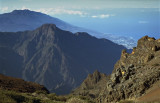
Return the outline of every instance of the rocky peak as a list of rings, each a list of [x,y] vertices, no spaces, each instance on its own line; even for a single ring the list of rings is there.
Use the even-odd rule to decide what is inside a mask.
[[[53,30],[53,31],[58,29],[55,24],[43,24],[42,26],[37,29],[38,30],[45,31],[49,30]]]
[[[93,74],[89,74],[85,80],[83,82],[79,88],[75,89],[72,93],[73,95],[77,95],[88,96],[92,98],[94,98],[98,97],[99,94],[102,89],[104,88],[105,84],[107,81],[109,77],[110,76],[104,75],[106,74],[100,73],[97,69]]]
[[[32,35],[34,38],[35,39],[39,38],[39,41],[42,42],[46,40],[48,40],[45,42],[50,42],[51,43],[55,40],[56,36],[56,34],[60,32],[60,29],[55,26],[57,25],[53,24],[43,24],[43,25],[35,30],[34,29],[34,34]]]
[[[160,50],[160,39],[157,39],[156,41],[156,39],[152,37],[145,36],[140,39],[138,41],[137,49],[141,50],[145,49],[146,52],[147,50],[150,51],[156,51]]]
[[[100,80],[103,75],[102,73],[101,75],[100,71],[99,73],[97,69],[93,74],[89,74],[87,78],[84,82],[87,82],[85,83],[90,82],[95,83],[95,84],[100,81]]]

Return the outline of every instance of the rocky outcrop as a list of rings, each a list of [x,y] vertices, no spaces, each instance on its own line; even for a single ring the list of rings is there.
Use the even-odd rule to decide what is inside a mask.
[[[97,98],[100,93],[100,92],[104,87],[105,86],[104,82],[108,82],[107,81],[109,77],[110,76],[104,75],[106,74],[101,73],[96,70],[93,74],[89,74],[87,77],[80,86],[81,87],[79,87],[73,91],[72,92],[71,94],[73,95],[88,96],[94,99]]]
[[[155,54],[155,52],[159,51],[160,49],[160,39],[151,38],[147,36],[146,36],[142,37],[142,38],[138,40],[138,44],[137,47],[134,47],[132,52],[131,54],[127,53],[124,49],[122,52],[120,60],[115,64],[115,68],[113,72],[114,72],[116,68],[118,68],[122,66],[125,66],[131,64],[135,65],[144,64],[148,62],[154,58]]]
[[[144,95],[149,88],[153,86],[153,84],[160,80],[160,62],[159,64],[160,58],[160,42],[159,38],[157,41],[156,39],[145,36],[138,41],[138,44],[136,48],[133,48],[133,50],[131,54],[127,53],[124,49],[122,52],[120,60],[116,63],[113,71],[111,75],[109,80],[106,83],[105,90],[100,93],[98,100],[98,102],[103,103],[112,102],[116,102],[125,99],[135,99]]]

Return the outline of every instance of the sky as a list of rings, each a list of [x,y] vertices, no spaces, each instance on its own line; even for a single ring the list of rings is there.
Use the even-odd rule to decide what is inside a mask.
[[[85,15],[87,12],[84,10],[96,10],[110,8],[159,8],[160,6],[160,0],[0,0],[0,13],[2,13],[16,9],[24,9],[26,8],[34,10],[39,11],[52,15],[57,14],[61,14],[65,13],[79,15]]]
[[[10,12],[13,10],[18,9],[27,9],[44,13],[54,17],[56,17],[67,22],[76,26],[82,27],[93,30],[103,33],[110,34],[119,35],[136,37],[138,38],[142,35],[152,35],[157,37],[160,32],[160,0],[0,0],[0,14]]]

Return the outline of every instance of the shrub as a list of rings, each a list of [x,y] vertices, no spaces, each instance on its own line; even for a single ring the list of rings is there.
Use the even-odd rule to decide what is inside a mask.
[[[38,90],[34,93],[41,94],[46,94],[44,95],[49,94],[46,92],[48,91]]]
[[[54,93],[50,93],[49,95],[48,93],[48,98],[52,100],[55,100],[56,96],[56,94]]]
[[[4,90],[0,90],[0,103],[40,103],[40,100],[36,98],[30,96],[24,95],[24,94],[13,91]]]
[[[16,101],[12,98],[7,96],[5,93],[1,91],[0,94],[0,103],[16,103]]]

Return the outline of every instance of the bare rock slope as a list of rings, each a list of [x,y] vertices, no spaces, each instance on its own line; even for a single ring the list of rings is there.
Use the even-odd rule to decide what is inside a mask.
[[[148,90],[154,87],[154,84],[159,84],[160,78],[160,39],[156,40],[155,38],[151,38],[147,36],[145,36],[138,40],[138,44],[137,47],[133,48],[133,50],[131,54],[127,53],[124,49],[122,52],[120,60],[116,63],[113,71],[111,75],[107,76],[102,82],[103,88],[100,89],[101,93],[97,93],[100,95],[94,97],[93,99],[97,101],[99,103],[104,103],[117,102],[121,100],[132,99],[137,101],[141,101],[145,100],[143,98],[147,97],[149,95],[153,97],[155,94],[156,96],[155,89],[152,89],[149,93]],[[95,91],[95,88],[88,88],[90,89],[84,91]],[[86,80],[89,82],[88,78],[81,84],[85,84]],[[152,99],[152,101],[155,101],[160,99]],[[159,88],[159,87],[156,88],[157,92]],[[81,86],[85,87],[82,85],[81,85]],[[93,84],[96,85],[98,84]]]

